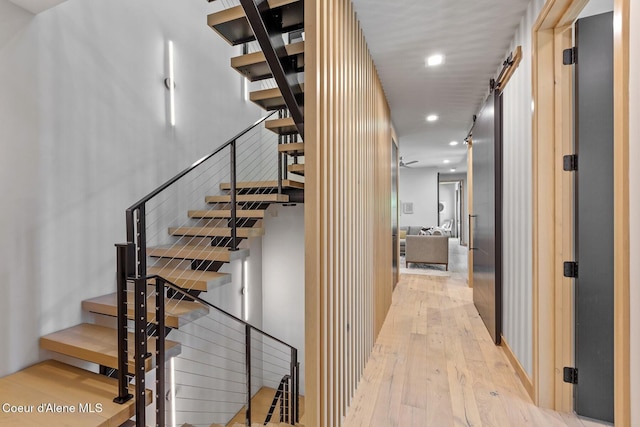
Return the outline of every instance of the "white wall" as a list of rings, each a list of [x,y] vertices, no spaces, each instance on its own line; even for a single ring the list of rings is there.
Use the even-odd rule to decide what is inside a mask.
[[[532,338],[532,164],[532,94],[531,29],[543,5],[544,0],[534,0],[530,4],[510,46],[509,53],[519,45],[523,46],[523,60],[504,90],[503,127],[503,171],[504,175],[503,194],[503,335],[528,375],[532,376],[533,361]]]
[[[300,370],[300,392],[304,394],[304,375],[305,311],[304,273],[305,269],[304,226],[304,205],[299,204],[294,206],[270,206],[264,219],[265,231],[263,238],[263,271],[263,323],[264,331],[290,344],[298,349],[298,359],[301,363]]]
[[[438,186],[437,169],[431,168],[399,168],[399,185],[400,213],[399,226],[436,226],[438,222],[437,210],[438,196],[437,197]],[[413,214],[404,214],[402,208],[402,203],[413,202]]]
[[[640,162],[640,121],[636,118],[640,117],[640,3],[632,1],[630,8],[631,15],[630,36],[630,44],[629,97],[630,102],[629,111],[630,122],[629,137],[629,156],[630,174],[629,178],[630,218],[630,277],[631,347],[630,362],[631,370],[630,374],[631,384],[631,426],[640,425],[640,378],[640,266],[637,261],[640,257],[640,170],[637,166]]]
[[[114,291],[115,243],[125,240],[124,210],[133,202],[261,116],[259,109],[241,100],[241,77],[229,67],[229,57],[238,53],[206,26],[206,16],[212,6],[200,1],[178,2],[167,0],[71,0],[33,17],[7,0],[0,0],[0,77],[5,84],[0,102],[0,193],[4,197],[0,214],[0,285],[4,297],[0,299],[0,341],[0,375],[10,373],[39,360],[38,336],[81,322],[81,300]],[[169,39],[175,42],[176,128],[167,125],[166,102],[166,46]]]

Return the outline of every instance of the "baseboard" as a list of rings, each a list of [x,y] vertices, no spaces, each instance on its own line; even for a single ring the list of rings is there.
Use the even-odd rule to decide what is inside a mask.
[[[533,401],[535,402],[534,391],[534,387],[532,382],[525,370],[522,366],[509,345],[504,336],[501,336],[501,346],[507,358],[516,372],[524,387],[527,392]]]

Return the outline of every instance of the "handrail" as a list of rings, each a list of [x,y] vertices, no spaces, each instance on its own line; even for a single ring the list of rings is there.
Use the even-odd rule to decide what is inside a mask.
[[[130,212],[140,207],[153,198],[204,162],[217,154],[225,148],[232,144],[235,141],[250,131],[276,113],[278,111],[274,111],[260,119],[253,124],[236,135],[220,146],[213,152],[203,157],[154,190],[126,210]]]
[[[296,348],[277,338],[259,329],[247,322],[210,303],[196,296],[190,294],[180,287],[167,279],[159,275],[148,275],[145,280],[160,279],[169,287],[174,291],[181,294],[186,298],[193,300],[214,309],[223,314],[242,324],[243,326],[248,327],[261,334],[291,349],[296,349]]]

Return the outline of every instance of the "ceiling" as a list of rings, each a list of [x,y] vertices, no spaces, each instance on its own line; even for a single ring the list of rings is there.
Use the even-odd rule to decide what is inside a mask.
[[[471,129],[473,115],[477,113],[488,93],[489,80],[494,77],[505,58],[510,44],[528,5],[530,0],[352,0],[391,107],[393,121],[400,143],[400,155],[407,161],[419,160],[411,167],[453,167],[460,171],[466,170],[466,147],[461,143]],[[434,54],[445,55],[445,64],[429,68],[425,67],[425,58]],[[440,120],[432,123],[426,122],[426,115],[437,114]],[[452,141],[459,141],[459,145],[453,147],[448,144]]]

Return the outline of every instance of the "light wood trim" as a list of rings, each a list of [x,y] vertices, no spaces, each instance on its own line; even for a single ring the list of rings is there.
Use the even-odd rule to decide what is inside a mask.
[[[630,0],[615,0],[614,7],[614,237],[614,352],[614,380],[615,410],[614,415],[616,426],[631,427],[631,422],[630,347],[630,243],[629,176],[629,90]]]
[[[473,142],[470,136],[467,141],[468,162],[467,171],[467,187],[468,209],[468,215],[473,215],[473,162]],[[469,244],[468,259],[468,286],[473,289],[473,268],[474,264],[473,241],[472,226],[470,224],[468,228],[468,240]],[[471,224],[471,218],[470,216],[466,219]]]
[[[305,74],[305,140],[306,308],[306,423],[315,426],[340,426],[390,304],[392,287],[391,207],[389,203],[391,192],[391,132],[390,113],[382,88],[351,3],[345,0],[307,0],[305,4]]]
[[[496,83],[502,92],[506,86],[517,69],[522,59],[522,46],[517,46],[513,54],[512,63],[508,68],[507,72],[502,76],[501,80]]]
[[[534,399],[534,388],[533,383],[531,379],[513,351],[504,336],[502,334],[501,339],[501,346],[507,358],[512,366],[516,372],[525,389],[533,401]]]
[[[533,95],[535,108],[533,120],[533,371],[534,399],[538,405],[564,411],[572,411],[571,393],[561,381],[561,367],[568,360],[572,360],[573,325],[571,320],[573,296],[560,272],[563,258],[572,252],[572,220],[568,221],[572,207],[565,193],[571,184],[561,172],[561,153],[569,147],[572,136],[566,123],[570,116],[567,105],[571,103],[570,76],[560,65],[562,48],[568,46],[570,27],[588,0],[548,0],[533,27]],[[615,276],[614,280],[615,412],[616,425],[630,426],[629,343],[629,243],[628,116],[629,0],[615,0],[614,11],[614,226]]]

